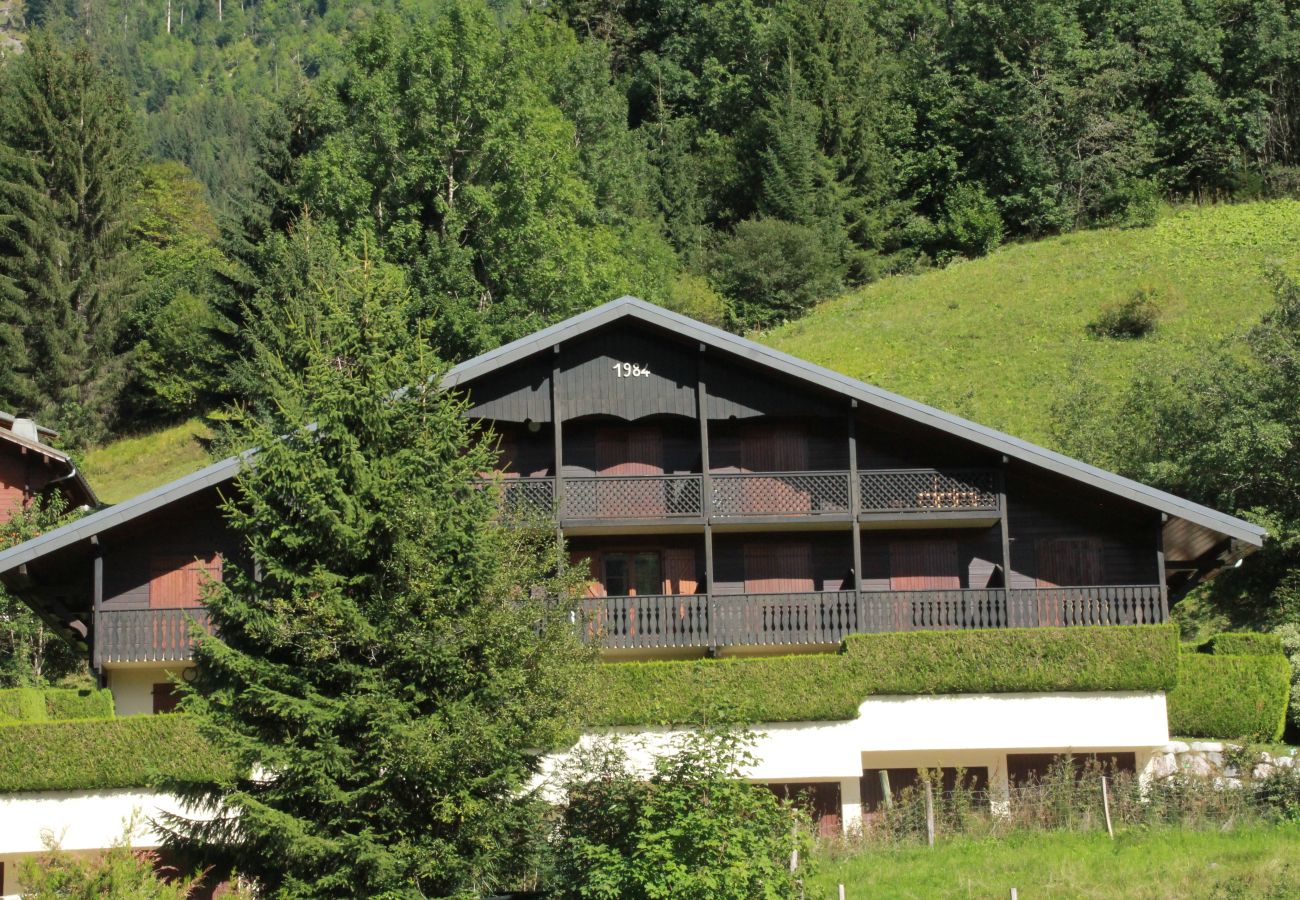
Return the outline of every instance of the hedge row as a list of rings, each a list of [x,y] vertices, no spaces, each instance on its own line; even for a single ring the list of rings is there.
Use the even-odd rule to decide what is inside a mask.
[[[146,787],[157,777],[214,778],[228,774],[228,767],[220,759],[214,759],[210,748],[185,715],[173,714],[109,719],[0,725],[0,793],[55,790],[94,790]]]
[[[1241,656],[1246,655],[1268,656],[1284,654],[1280,635],[1253,632],[1229,633],[1224,632],[1213,636],[1208,643],[1208,650],[1215,655]]]
[[[841,653],[763,658],[613,663],[601,666],[586,723],[593,726],[698,724],[720,715],[758,722],[848,720],[856,717],[860,704],[870,695],[952,694],[1061,691],[1151,691],[1172,689],[1178,678],[1178,638],[1175,626],[1121,626],[1117,627],[1011,629],[854,635],[846,640]]]
[[[36,722],[107,718],[115,715],[112,695],[109,690],[96,690],[25,688],[0,690],[0,725],[18,722]]]
[[[1193,653],[1182,655],[1179,684],[1167,696],[1170,733],[1182,736],[1277,741],[1284,728],[1290,689],[1290,667],[1285,655],[1230,655]]]

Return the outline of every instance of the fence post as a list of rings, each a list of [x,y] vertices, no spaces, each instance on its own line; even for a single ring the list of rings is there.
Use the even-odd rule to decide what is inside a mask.
[[[932,782],[927,778],[925,781],[925,791],[926,825],[927,829],[928,845],[933,848],[935,841],[935,824],[933,802],[933,795]]]
[[[885,807],[889,810],[893,810],[893,800],[890,785],[889,775],[887,769],[881,769],[879,772],[879,780]]]
[[[1109,807],[1108,789],[1106,775],[1101,775],[1101,789],[1104,813],[1106,826],[1109,837],[1113,840],[1114,836],[1113,831],[1111,815]]]

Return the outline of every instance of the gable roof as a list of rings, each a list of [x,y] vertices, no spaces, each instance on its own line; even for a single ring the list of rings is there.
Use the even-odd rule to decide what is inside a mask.
[[[456,387],[614,322],[628,319],[646,323],[778,372],[972,442],[1012,458],[1089,485],[1255,547],[1261,546],[1267,530],[1251,523],[1060,454],[707,325],[627,295],[454,366],[445,374],[443,386]],[[0,575],[34,559],[97,534],[236,477],[245,460],[255,452],[250,450],[80,519],[0,553]]]
[[[65,479],[72,480],[80,490],[86,504],[93,505],[98,504],[98,499],[86,478],[68,454],[38,440],[33,440],[8,428],[14,418],[5,413],[0,413],[0,417],[8,417],[8,422],[0,421],[0,439],[21,448],[26,451],[31,451],[58,462],[67,468],[67,474],[51,480],[49,485]],[[37,435],[46,435],[57,436],[57,432],[37,425]]]

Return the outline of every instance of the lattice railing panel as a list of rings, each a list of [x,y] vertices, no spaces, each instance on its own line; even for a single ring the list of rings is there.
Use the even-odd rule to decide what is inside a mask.
[[[969,470],[945,472],[934,470],[871,470],[859,472],[860,507],[863,512],[928,512],[949,510],[997,512],[999,496],[996,471],[990,470]]]
[[[850,481],[848,472],[789,472],[781,473],[716,474],[711,476],[713,488],[713,511],[716,516],[727,517],[842,514],[849,512],[850,500]]]
[[[502,509],[505,514],[527,519],[534,518],[549,518],[554,515],[555,505],[554,480],[550,478],[513,478],[501,480]]]
[[[703,516],[701,475],[657,475],[652,476],[609,476],[566,478],[564,482],[564,517],[570,519],[625,519]]]

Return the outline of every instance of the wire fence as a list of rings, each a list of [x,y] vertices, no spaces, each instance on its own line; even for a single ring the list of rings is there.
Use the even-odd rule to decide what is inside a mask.
[[[1159,778],[1141,778],[1135,773],[1114,770],[1099,760],[1061,757],[1040,774],[1012,786],[1006,794],[988,791],[963,769],[945,778],[940,770],[917,769],[917,779],[864,816],[862,827],[845,837],[828,839],[856,846],[938,842],[950,837],[993,838],[1019,832],[1069,831],[1086,832],[1161,827],[1204,829],[1300,820],[1300,768],[1260,762],[1259,754],[1248,749],[1226,751],[1223,765],[1210,772],[1181,771]]]

